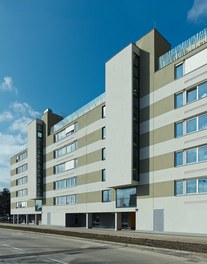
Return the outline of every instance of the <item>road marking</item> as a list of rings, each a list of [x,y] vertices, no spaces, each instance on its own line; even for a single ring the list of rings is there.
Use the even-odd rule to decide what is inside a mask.
[[[19,251],[23,251],[23,250],[19,248],[13,247],[10,245],[6,244],[2,244],[2,246],[8,247],[15,250]]]
[[[66,264],[68,263],[64,262],[51,258],[46,258],[49,260],[62,264]]]

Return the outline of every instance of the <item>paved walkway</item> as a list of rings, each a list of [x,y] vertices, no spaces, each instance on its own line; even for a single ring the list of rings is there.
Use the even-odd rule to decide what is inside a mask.
[[[185,235],[175,234],[157,233],[141,232],[130,230],[123,230],[117,231],[109,229],[94,228],[90,229],[82,228],[70,228],[55,226],[46,226],[42,225],[34,226],[36,225],[14,224],[10,224],[2,223],[1,226],[13,227],[17,227],[36,228],[40,229],[63,231],[74,232],[83,234],[84,233],[89,234],[100,235],[109,236],[120,237],[133,238],[146,239],[155,240],[170,241],[186,243],[190,243],[203,244],[207,245],[207,235],[191,235],[193,234]]]

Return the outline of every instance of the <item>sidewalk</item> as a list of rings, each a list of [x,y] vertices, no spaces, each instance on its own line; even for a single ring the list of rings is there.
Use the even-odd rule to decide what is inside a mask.
[[[146,233],[135,231],[130,230],[126,230],[116,231],[108,229],[103,229],[95,228],[91,229],[79,228],[70,228],[54,226],[39,226],[20,224],[13,224],[1,223],[0,228],[19,229],[17,230],[47,233],[76,237],[108,241],[120,243],[139,245],[164,248],[189,251],[196,252],[207,253],[207,236],[202,235],[198,236],[194,235],[166,234],[154,233]]]

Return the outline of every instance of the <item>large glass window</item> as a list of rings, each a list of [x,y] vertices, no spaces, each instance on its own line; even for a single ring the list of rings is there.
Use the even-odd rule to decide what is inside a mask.
[[[198,86],[198,97],[199,99],[203,98],[207,96],[207,82],[204,83]]]
[[[198,193],[200,193],[207,192],[207,178],[202,178],[198,179]]]
[[[187,103],[188,103],[192,102],[196,100],[197,100],[197,88],[193,88],[195,89],[188,90],[186,95],[187,97],[187,101],[186,99]]]
[[[197,191],[197,183],[196,179],[191,179],[193,180],[187,180],[186,183],[186,192],[187,194],[196,193]]]
[[[19,174],[26,171],[27,169],[27,164],[25,164],[17,168],[16,169],[16,174]]]
[[[136,191],[136,187],[133,187],[131,188],[117,189],[116,192],[116,207],[136,207]]]
[[[207,114],[205,114],[200,116],[199,115],[198,122],[198,129],[200,130],[207,129]]]
[[[181,78],[182,77],[184,73],[183,68],[184,70],[183,64],[183,63],[176,66],[175,67],[175,79]]]
[[[102,192],[102,202],[111,202],[111,190],[105,190],[103,191]]]
[[[56,165],[54,168],[54,173],[57,174],[65,171],[65,163],[61,163],[63,164]]]
[[[199,147],[198,150],[198,161],[206,161],[207,159],[207,146],[201,146],[203,147]]]
[[[177,166],[179,166],[183,165],[183,152],[176,152],[175,155],[175,165]]]
[[[194,149],[190,149],[186,151],[186,162],[189,163],[193,163],[197,161],[197,149],[196,148]]]
[[[175,189],[176,195],[182,195],[183,193],[183,181],[182,180],[180,181],[176,181],[176,184]]]
[[[187,120],[186,125],[186,127],[187,133],[191,133],[197,130],[197,118],[192,118],[194,119]]]
[[[22,185],[27,183],[27,176],[23,177],[19,179],[16,180],[16,185]]]
[[[183,93],[178,93],[180,94],[176,94],[175,97],[175,108],[179,108],[183,106]]]
[[[182,136],[183,134],[183,122],[178,122],[180,123],[176,123],[175,126],[175,136],[178,137]]]

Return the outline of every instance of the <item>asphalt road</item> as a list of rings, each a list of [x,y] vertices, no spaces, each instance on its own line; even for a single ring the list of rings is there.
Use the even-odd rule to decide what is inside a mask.
[[[62,236],[19,231],[19,230],[0,229],[0,263],[19,263],[23,264],[36,263],[40,264],[43,263],[59,263],[63,264],[67,263],[80,264],[107,263],[128,264],[132,263],[141,264],[188,264],[192,263],[207,264],[207,255],[197,254],[193,254],[186,252],[148,248],[144,248],[136,246],[129,246],[122,244],[107,243],[98,241],[75,238],[70,238]]]

